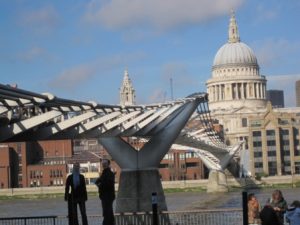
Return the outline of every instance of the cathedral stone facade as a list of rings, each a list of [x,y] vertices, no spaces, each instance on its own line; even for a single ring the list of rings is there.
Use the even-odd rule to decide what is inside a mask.
[[[228,32],[228,42],[221,47],[216,54],[213,62],[212,71],[212,78],[207,81],[207,91],[209,95],[209,106],[212,116],[220,121],[218,122],[223,125],[227,143],[230,144],[234,144],[240,141],[245,141],[245,145],[244,148],[247,148],[248,130],[248,120],[249,116],[260,114],[265,111],[267,101],[266,100],[266,78],[260,74],[257,59],[251,48],[240,40],[238,28],[234,13],[232,12],[230,20]]]

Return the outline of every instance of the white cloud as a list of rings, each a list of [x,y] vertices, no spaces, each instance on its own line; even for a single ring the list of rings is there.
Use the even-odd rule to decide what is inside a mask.
[[[144,53],[140,52],[134,52],[136,53],[124,54],[120,54],[112,56],[108,56],[104,58],[97,59],[93,61],[84,64],[76,65],[74,67],[66,69],[57,75],[49,82],[49,86],[60,89],[72,90],[80,85],[82,85],[90,80],[95,76],[99,75],[100,76],[105,76],[105,73],[118,67],[125,68],[128,63],[138,61],[146,57]]]
[[[53,80],[49,83],[50,86],[55,88],[64,89],[72,89],[84,82],[90,78],[95,75],[96,69],[94,66],[86,64],[87,65],[80,65],[73,68],[67,69],[63,71]]]
[[[281,8],[280,4],[272,5],[272,7],[269,3],[266,7],[263,3],[261,3],[257,5],[256,10],[256,14],[257,14],[255,18],[257,22],[259,22],[267,20],[273,20],[277,18],[278,18],[280,9]]]
[[[22,61],[27,62],[31,62],[36,59],[47,58],[49,58],[49,55],[46,50],[40,47],[35,46],[23,52],[19,53],[17,53],[16,58]]]
[[[241,5],[244,0],[162,0],[109,0],[105,1],[101,0],[94,0],[89,2],[88,6],[83,18],[86,22],[99,24],[112,29],[139,27],[144,27],[146,24],[159,30],[171,29],[174,28],[189,24],[201,23],[219,16],[229,13],[232,8],[235,9]]]
[[[300,49],[300,42],[294,42],[282,39],[266,39],[268,40],[264,40],[254,43],[254,45],[255,53],[258,59],[258,63],[262,66],[271,66],[278,65],[278,62],[283,63],[287,59],[291,60],[290,59],[290,55],[294,53],[297,53]]]
[[[45,6],[41,8],[33,10],[27,11],[22,12],[20,18],[19,17],[19,22],[25,29],[29,29],[37,33],[42,34],[46,34],[52,31],[59,25],[60,19],[59,13],[57,11],[54,7],[49,5],[50,6]]]

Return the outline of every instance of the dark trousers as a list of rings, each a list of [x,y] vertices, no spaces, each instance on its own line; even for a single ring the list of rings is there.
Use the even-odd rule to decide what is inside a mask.
[[[81,211],[82,221],[82,225],[88,225],[87,217],[86,212],[85,201],[75,201],[77,200],[72,201],[71,198],[68,202],[68,211],[69,225],[79,225],[78,220],[77,205],[79,205],[80,213]]]
[[[103,216],[103,225],[113,225],[115,224],[113,210],[113,200],[109,199],[101,199]]]

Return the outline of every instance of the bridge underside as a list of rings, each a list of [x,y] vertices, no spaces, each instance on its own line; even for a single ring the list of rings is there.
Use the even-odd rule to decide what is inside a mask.
[[[122,169],[121,180],[117,202],[117,212],[136,211],[151,211],[151,192],[157,192],[161,210],[167,210],[158,172],[159,163],[175,141],[179,144],[187,146],[198,154],[208,168],[214,171],[221,171],[225,169],[232,158],[239,148],[238,146],[228,147],[222,142],[212,128],[212,121],[209,115],[207,94],[199,93],[171,102],[148,105],[137,105],[122,107],[118,105],[106,105],[93,102],[82,102],[58,98],[49,93],[39,94],[6,86],[0,84],[0,142],[9,142],[90,138],[97,138]],[[136,150],[126,142],[121,137],[142,137],[148,140],[142,149]],[[183,129],[191,117],[201,122],[202,127],[195,130],[190,127]]]

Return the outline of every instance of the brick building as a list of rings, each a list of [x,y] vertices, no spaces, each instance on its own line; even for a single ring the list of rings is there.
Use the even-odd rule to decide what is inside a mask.
[[[67,175],[66,160],[72,157],[72,140],[61,140],[59,141],[49,141],[27,142],[12,143],[2,144],[0,148],[0,184],[1,188],[29,187],[32,186],[40,186],[63,185],[65,176]]]
[[[193,152],[186,150],[179,148],[181,147],[175,145],[164,157],[160,164],[159,168],[159,172],[163,181],[182,180],[191,180],[202,179],[207,178],[208,171],[200,159],[200,158],[196,157]]]

